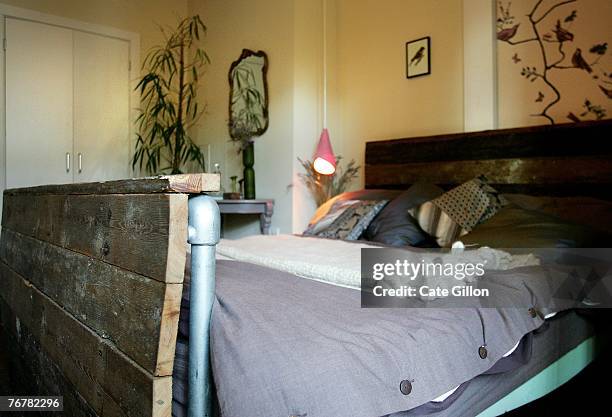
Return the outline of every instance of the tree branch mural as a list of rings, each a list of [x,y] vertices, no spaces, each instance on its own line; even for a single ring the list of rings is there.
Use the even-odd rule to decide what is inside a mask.
[[[527,28],[522,32],[528,32],[530,28],[533,33],[520,39],[521,25],[511,11],[512,1],[498,0],[497,39],[514,47],[525,44],[535,44],[542,63],[522,67],[521,75],[530,82],[541,80],[547,88],[543,91],[539,91],[534,101],[541,104],[541,110],[532,116],[546,118],[552,125],[556,122],[550,112],[561,100],[562,96],[560,87],[552,74],[557,71],[585,71],[598,86],[605,99],[612,99],[612,73],[605,72],[599,65],[600,60],[608,51],[608,42],[598,43],[584,50],[574,44],[575,35],[572,31],[573,22],[579,17],[576,9],[567,10],[570,5],[579,0],[565,0],[543,5],[544,0],[537,0],[527,15]],[[606,109],[585,97],[583,108],[575,113],[570,110],[565,118],[575,122],[591,119],[599,120],[607,117]],[[552,27],[543,20],[557,12],[559,16]],[[513,64],[519,64],[522,59],[516,51],[512,57]]]

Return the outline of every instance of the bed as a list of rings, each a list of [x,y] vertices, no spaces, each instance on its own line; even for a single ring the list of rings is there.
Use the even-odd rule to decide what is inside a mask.
[[[222,415],[344,415],[349,416],[496,415],[538,398],[567,380],[594,359],[596,330],[587,319],[573,312],[532,324],[527,301],[516,317],[505,316],[500,322],[527,320],[525,328],[508,330],[513,335],[496,341],[494,335],[487,338],[488,359],[478,358],[478,348],[483,345],[479,318],[470,311],[453,311],[459,321],[472,324],[460,334],[444,330],[447,344],[461,347],[446,356],[455,358],[436,367],[424,352],[401,342],[405,334],[419,334],[418,326],[395,326],[394,320],[410,323],[415,311],[362,312],[358,295],[345,288],[351,282],[334,282],[335,287],[306,281],[302,277],[341,276],[360,273],[349,267],[358,254],[346,254],[342,245],[329,242],[321,252],[335,254],[329,263],[321,253],[301,238],[256,237],[236,243],[221,242],[218,251],[226,259],[218,261],[216,299],[211,330],[212,369]],[[488,175],[494,187],[506,193],[536,195],[548,211],[572,220],[588,206],[601,213],[594,226],[608,231],[610,218],[610,145],[601,139],[609,135],[610,122],[589,124],[545,127],[376,142],[366,144],[366,187],[374,189],[404,189],[424,179],[449,189],[481,174]],[[515,370],[494,375],[485,375],[520,338],[518,352],[531,351],[531,359],[514,357]],[[431,335],[414,338],[423,351],[432,352],[441,339]],[[495,313],[480,318],[487,329],[495,327]],[[453,367],[453,362],[462,362],[465,368],[453,376],[443,370]],[[420,315],[418,322],[435,322],[437,313]],[[309,260],[305,265],[291,260],[292,253]],[[406,369],[396,364],[402,361],[411,363]],[[576,136],[580,137],[579,153],[574,142]],[[319,264],[319,272],[313,272],[312,262]],[[460,348],[469,353],[460,360]],[[400,368],[398,373],[379,371]],[[428,378],[428,374],[439,373],[439,378]],[[446,395],[445,401],[429,401]],[[385,331],[376,328],[383,322]]]
[[[286,264],[284,270],[257,262],[233,259],[222,243],[216,269],[217,283],[210,330],[212,371],[217,400],[210,397],[224,416],[383,416],[404,417],[427,414],[437,416],[496,415],[545,394],[583,368],[594,357],[596,328],[585,316],[572,311],[547,319],[526,309],[498,312],[453,311],[445,315],[459,317],[464,326],[453,330],[436,327],[440,314],[399,309],[361,309],[359,291],[299,277],[305,265]],[[175,189],[166,185],[148,190],[131,185],[118,191],[117,184],[107,184],[106,188],[63,186],[5,192],[2,238],[2,321],[8,332],[15,362],[25,370],[34,371],[37,389],[65,393],[65,403],[72,415],[170,415],[173,385],[175,415],[184,413],[188,398],[185,381],[189,368],[186,352],[191,343],[188,325],[190,270],[184,278],[180,265],[185,265],[186,193],[197,192],[193,188]],[[366,189],[402,189],[423,180],[450,188],[485,173],[499,191],[546,197],[546,208],[566,218],[586,218],[601,230],[610,230],[610,186],[612,182],[612,145],[607,141],[612,123],[601,122],[373,142],[366,144]],[[75,262],[98,267],[70,273],[59,290],[42,278],[47,270],[59,274],[51,265],[38,262],[22,268],[18,261],[36,255],[43,259],[55,247],[68,250]],[[339,248],[328,268],[351,268],[351,254],[361,243],[330,242],[348,252],[343,265]],[[117,302],[113,300],[105,277],[131,282]],[[446,359],[430,360],[432,346],[440,341],[439,334],[446,334]],[[92,342],[91,349],[70,348],[80,337]],[[125,306],[138,326],[131,326],[119,315]],[[87,288],[95,302],[78,303]],[[436,331],[419,329],[419,320],[429,322]],[[599,214],[596,223],[584,212],[586,207]],[[505,332],[490,331],[483,344],[483,331],[505,326]],[[137,262],[127,255],[137,248],[142,258]],[[73,335],[60,335],[68,320]],[[109,243],[109,235],[119,240],[119,250]],[[571,198],[572,205],[561,205],[559,198]],[[118,276],[114,268],[137,275]],[[491,371],[501,362],[506,372]],[[129,239],[135,232],[146,239]],[[125,328],[149,330],[128,333]],[[34,212],[30,200],[38,199]],[[38,242],[51,243],[51,250]],[[44,315],[47,325],[38,324]],[[552,366],[565,372],[551,372]],[[408,347],[402,340],[413,339]],[[306,239],[295,237],[298,245]],[[489,350],[481,357],[483,345]]]

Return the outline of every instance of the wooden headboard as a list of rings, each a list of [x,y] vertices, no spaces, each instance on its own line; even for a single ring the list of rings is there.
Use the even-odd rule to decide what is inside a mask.
[[[403,189],[418,181],[426,181],[449,188],[482,174],[486,175],[492,185],[502,192],[555,196],[587,196],[612,200],[612,120],[508,129],[367,142],[365,158],[365,183],[367,189]]]

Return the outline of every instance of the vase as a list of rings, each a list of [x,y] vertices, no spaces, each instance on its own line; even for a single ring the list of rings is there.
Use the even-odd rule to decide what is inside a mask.
[[[255,199],[256,192],[255,191],[255,173],[253,168],[254,164],[254,144],[251,142],[243,151],[242,155],[244,168],[243,174],[244,182],[244,199]]]

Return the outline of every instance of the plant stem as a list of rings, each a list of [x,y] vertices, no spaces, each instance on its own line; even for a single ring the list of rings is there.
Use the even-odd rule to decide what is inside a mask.
[[[547,15],[551,13],[554,9],[558,7],[566,4],[575,2],[577,0],[566,0],[553,6],[538,19],[534,22],[537,23],[538,23],[545,19]]]
[[[509,43],[511,45],[518,45],[524,43],[535,41],[537,41],[537,38],[528,38],[530,39],[526,39],[519,41],[506,40],[505,42]]]
[[[184,83],[184,74],[185,70],[184,53],[184,40],[181,41],[179,60],[179,80],[178,101],[178,105],[175,138],[174,158],[173,160],[172,173],[176,174],[180,173],[180,166],[181,158],[180,151],[183,147],[178,145],[181,143],[183,134],[183,115]]]
[[[566,56],[565,52],[563,51],[563,47],[564,43],[563,42],[559,42],[559,45],[558,50],[561,56],[561,58],[554,63],[552,64],[550,64],[548,68],[561,68],[557,66],[559,64],[565,60]]]

